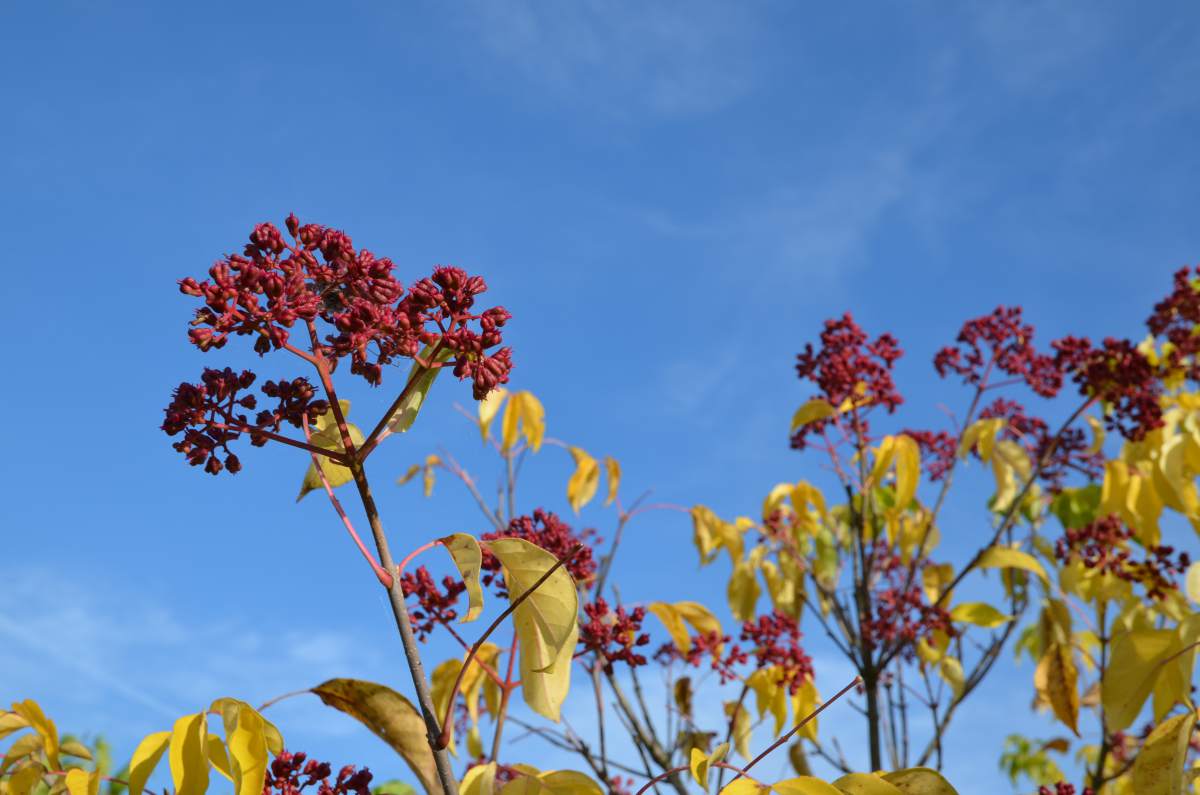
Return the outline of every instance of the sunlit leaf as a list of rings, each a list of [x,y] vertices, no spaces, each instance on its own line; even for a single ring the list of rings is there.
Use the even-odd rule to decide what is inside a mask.
[[[965,684],[965,676],[961,662],[954,657],[946,656],[939,661],[939,675],[947,682],[956,698],[960,698],[964,692]]]
[[[498,387],[490,391],[478,405],[479,425],[483,441],[486,442],[490,434],[490,426],[503,404],[508,394],[508,390],[502,387]]]
[[[731,718],[732,738],[734,747],[740,756],[746,759],[751,759],[751,754],[749,744],[752,732],[752,723],[749,711],[745,705],[741,705],[733,701],[724,703],[724,710],[727,718]]]
[[[811,776],[801,776],[777,782],[772,786],[772,790],[780,795],[841,795],[843,791],[836,788],[830,784]]]
[[[33,699],[28,699],[21,702],[12,703],[12,711],[17,714],[27,722],[29,726],[35,730],[40,738],[48,762],[53,769],[58,770],[62,768],[59,758],[59,737],[57,729],[53,721],[46,717],[39,705]]]
[[[956,791],[942,775],[933,769],[922,767],[916,767],[887,773],[882,776],[883,780],[893,785],[906,795],[959,795]]]
[[[524,437],[527,444],[534,453],[540,449],[545,430],[544,409],[541,403],[531,392],[521,391],[510,395],[502,420],[502,450],[509,451],[515,446],[519,433]]]
[[[141,795],[149,778],[169,745],[171,738],[171,732],[163,731],[146,736],[139,744],[135,750],[130,761],[128,777],[130,795]]]
[[[1196,723],[1196,712],[1190,709],[1188,712],[1171,718],[1158,725],[1146,739],[1134,762],[1132,777],[1133,791],[1140,795],[1182,795],[1184,788],[1184,770],[1189,748],[1189,740]]]
[[[460,618],[459,623],[474,621],[483,609],[483,595],[480,582],[480,576],[482,561],[482,552],[478,541],[471,535],[464,533],[456,533],[439,539],[450,554],[459,572],[466,589],[469,603],[467,612]]]
[[[206,751],[207,724],[205,712],[182,717],[175,722],[169,741],[169,759],[172,778],[177,795],[202,795],[207,789],[209,778],[209,764]]]
[[[90,773],[80,768],[73,768],[66,773],[65,784],[69,795],[98,795],[101,776],[97,773]]]
[[[734,616],[740,621],[751,621],[755,615],[757,602],[761,594],[761,588],[757,580],[755,568],[747,561],[741,561],[736,565],[728,582],[727,593],[730,609]]]
[[[611,457],[605,456],[604,463],[606,471],[608,488],[605,502],[605,506],[612,504],[617,497],[621,476],[621,469],[619,463]]]
[[[400,755],[418,779],[425,792],[431,795],[439,795],[442,791],[437,774],[434,758],[427,741],[427,730],[422,716],[407,698],[385,686],[366,681],[351,679],[331,679],[311,689],[324,703],[355,718]]]
[[[578,632],[577,620],[578,602],[576,587],[565,566],[558,566],[548,579],[517,606],[511,617],[519,640],[522,693],[527,704],[536,712],[552,720],[558,721],[560,707],[568,689],[572,655]],[[514,601],[530,588],[558,562],[552,554],[523,539],[502,538],[487,542],[487,547],[502,564],[509,598]]]
[[[391,431],[397,433],[406,432],[413,424],[433,383],[443,368],[439,367],[429,368],[423,367],[414,360],[405,383],[408,392],[395,413],[391,417],[388,426]],[[430,363],[444,363],[454,355],[454,351],[447,346],[441,349]],[[428,362],[433,352],[433,346],[427,346],[420,352],[420,358]]]
[[[1078,678],[1070,647],[1061,643],[1054,643],[1044,652],[1035,672],[1034,684],[1038,693],[1051,707],[1056,717],[1074,733],[1078,736],[1078,713],[1079,709]]]
[[[311,435],[311,442],[313,446],[342,453],[346,450],[332,408],[315,420],[316,431]],[[334,462],[327,457],[318,455],[316,459],[331,487],[335,488],[351,481],[353,476],[349,468]],[[297,498],[298,502],[311,491],[324,488],[321,477],[314,463],[310,460]],[[352,443],[357,447],[361,446],[365,441],[361,430],[355,425],[347,423],[347,431]],[[343,417],[348,417],[350,402],[343,399],[340,403]]]
[[[993,546],[986,550],[977,564],[979,568],[998,568],[1021,569],[1034,573],[1045,583],[1049,582],[1046,572],[1040,563],[1032,555],[1017,549],[1000,546]]]
[[[1112,651],[1101,692],[1106,724],[1110,731],[1121,731],[1133,724],[1153,689],[1155,681],[1162,668],[1162,664],[1179,642],[1176,633],[1170,630],[1145,629],[1125,632],[1115,635],[1112,642]]]
[[[691,748],[690,753],[689,767],[693,777],[702,788],[707,789],[709,785],[709,772],[712,765],[724,759],[730,747],[728,743],[722,743],[711,754],[706,754],[698,748]]]
[[[959,622],[968,623],[987,628],[993,628],[1012,621],[1013,617],[1004,614],[991,605],[983,602],[974,602],[957,604],[951,612],[951,620]]]
[[[842,776],[831,783],[838,790],[849,795],[903,795],[903,791],[894,785],[873,774],[859,773],[853,773]]]
[[[441,721],[449,712],[450,716],[450,724],[446,733],[448,740],[448,750],[453,754],[457,755],[453,711],[450,705],[457,694],[454,688],[462,667],[462,660],[449,659],[444,661],[435,667],[430,677],[431,687],[431,697],[436,716]]]
[[[585,451],[571,445],[568,449],[574,460],[576,468],[569,480],[567,486],[567,493],[568,501],[574,511],[577,515],[580,509],[590,501],[594,496],[599,483],[600,471],[598,462]]]
[[[59,751],[64,755],[88,760],[92,760],[93,756],[91,751],[88,747],[77,741],[73,740],[64,740],[60,745]]]
[[[794,414],[791,425],[791,432],[793,433],[800,428],[813,422],[826,419],[834,415],[837,411],[830,403],[818,398],[810,400],[801,406]]]
[[[687,654],[691,647],[691,636],[686,625],[690,625],[697,634],[721,633],[720,623],[705,606],[696,602],[682,601],[673,603],[655,602],[647,604],[646,608],[662,622],[681,653]]]

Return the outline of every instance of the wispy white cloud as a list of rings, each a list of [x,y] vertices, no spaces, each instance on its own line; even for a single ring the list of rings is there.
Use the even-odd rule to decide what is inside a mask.
[[[730,104],[749,90],[757,72],[755,40],[759,27],[748,6],[710,1],[656,0],[635,3],[613,0],[584,0],[564,4],[518,0],[505,3],[475,2],[465,20],[493,59],[513,67],[524,83],[537,86],[559,99],[606,113],[621,115],[653,114],[669,117],[706,113]]]

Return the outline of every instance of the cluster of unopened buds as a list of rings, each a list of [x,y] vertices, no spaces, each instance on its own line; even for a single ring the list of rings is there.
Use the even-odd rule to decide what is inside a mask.
[[[1055,784],[1053,790],[1049,786],[1041,785],[1038,790],[1038,795],[1076,795],[1077,790],[1074,785],[1060,781]],[[1088,787],[1083,787],[1081,795],[1094,795],[1092,788]]]
[[[814,673],[811,659],[800,645],[802,635],[798,621],[777,610],[769,614],[759,616],[756,620],[744,622],[739,640],[753,645],[756,668],[776,667],[781,673],[782,679],[781,684],[786,683],[793,694],[801,687],[806,679],[811,679]]]
[[[405,358],[427,367],[449,366],[459,379],[471,379],[476,400],[507,381],[512,367],[511,350],[502,347],[502,328],[511,317],[502,306],[475,311],[476,297],[487,289],[485,281],[456,267],[440,266],[406,290],[393,274],[395,264],[364,249],[356,250],[346,233],[313,224],[301,224],[293,214],[286,222],[290,243],[278,228],[266,222],[255,227],[242,253],[226,256],[210,268],[207,279],[184,278],[179,290],[203,302],[192,319],[189,340],[202,351],[222,348],[232,336],[250,336],[259,355],[283,348],[330,374],[344,357],[350,359],[350,371],[373,385],[381,384],[383,367]],[[285,422],[300,428],[307,411],[310,419],[324,410],[313,399],[313,389],[304,378],[279,382],[273,395],[270,381],[262,392],[280,401],[278,409],[260,413],[252,423],[240,410],[253,410],[255,397],[244,394],[238,402],[230,401],[229,382],[244,392],[256,377],[249,370],[231,378],[228,370],[206,370],[199,383],[180,383],[166,412],[163,430],[170,435],[185,434],[183,442],[175,446],[193,463],[215,474],[223,469],[234,472],[241,468],[226,446],[241,433],[248,433],[257,445],[267,441],[261,430],[276,430]],[[298,326],[301,332],[299,344],[293,338]],[[215,456],[218,449],[225,455],[224,463]]]
[[[1174,273],[1172,292],[1154,307],[1154,311],[1146,323],[1153,336],[1164,338],[1170,345],[1166,349],[1167,370],[1184,367],[1188,377],[1194,380],[1200,380],[1200,339],[1194,331],[1200,323],[1200,267],[1193,269],[1185,267]]]
[[[442,589],[438,587],[429,571],[423,565],[414,572],[404,572],[400,579],[402,590],[406,597],[416,596],[417,606],[409,610],[414,632],[420,641],[424,641],[436,626],[451,624],[458,616],[456,605],[466,586],[461,580],[450,576],[445,576],[442,581]]]
[[[951,637],[957,634],[948,611],[938,605],[931,605],[925,598],[924,590],[910,577],[908,568],[895,551],[881,541],[876,543],[872,556],[878,580],[873,593],[871,613],[861,620],[860,631],[865,644],[870,648],[902,647],[905,658],[912,658],[914,644],[939,632]]]
[[[903,354],[895,338],[886,333],[871,341],[866,333],[847,312],[842,318],[827,320],[820,336],[820,349],[816,350],[811,343],[797,356],[796,371],[799,379],[812,381],[818,388],[820,396],[835,407],[852,399],[855,405],[867,407],[881,406],[890,414],[904,401],[893,383],[892,372],[895,362]],[[792,436],[791,446],[796,449],[805,449],[810,434],[819,433],[831,422],[825,419],[810,423],[798,429]],[[855,412],[859,431],[864,437],[870,432],[862,412]]]
[[[1162,389],[1157,370],[1136,346],[1128,340],[1106,338],[1100,346],[1094,346],[1087,338],[1067,337],[1053,343],[1057,353],[1056,360],[1063,371],[1073,373],[1073,379],[1084,396],[1098,399],[1109,408],[1105,415],[1107,426],[1131,441],[1140,441],[1146,433],[1163,425],[1160,397]]]
[[[369,784],[373,777],[368,768],[357,769],[349,764],[341,768],[333,782],[328,781],[333,772],[329,763],[308,759],[303,752],[292,753],[284,750],[270,762],[264,784],[263,795],[297,795],[312,785],[317,784],[315,795],[370,795]]]
[[[618,605],[615,611],[611,610],[606,600],[601,597],[583,606],[586,621],[581,622],[579,628],[579,643],[582,651],[593,653],[602,661],[602,669],[608,674],[612,673],[614,663],[623,662],[632,667],[644,666],[648,659],[635,649],[649,644],[649,635],[641,631],[646,612],[644,607],[636,607],[628,612],[624,606]]]
[[[1129,542],[1136,534],[1115,515],[1107,515],[1079,528],[1069,529],[1055,542],[1055,557],[1064,563],[1077,558],[1087,568],[1102,574],[1110,574],[1124,581],[1143,585],[1149,599],[1162,599],[1168,591],[1177,589],[1176,579],[1190,566],[1190,556],[1185,552],[1176,553],[1172,546],[1157,545],[1146,549],[1146,558],[1141,561],[1133,560]]]
[[[730,643],[730,637],[716,631],[691,635],[688,650],[682,652],[675,643],[667,643],[658,648],[653,655],[658,662],[665,665],[677,659],[692,667],[699,667],[705,659],[709,659],[712,670],[717,673],[721,684],[738,678],[736,667],[745,664],[750,659],[748,654],[737,645]]]
[[[501,538],[521,538],[545,550],[560,560],[572,556],[564,566],[576,583],[585,588],[589,586],[597,570],[597,566],[592,547],[601,541],[593,529],[587,528],[577,532],[551,512],[539,508],[530,516],[520,516],[513,519],[503,531],[490,532],[481,536],[482,540],[489,541]],[[483,551],[482,568],[483,574],[481,580],[484,585],[494,585],[499,596],[507,595],[501,575],[501,563],[485,547]]]
[[[989,386],[993,372],[997,371],[1024,383],[1035,393],[1046,398],[1055,397],[1062,385],[1063,377],[1052,355],[1039,353],[1033,345],[1034,328],[1023,321],[1022,308],[1000,306],[990,314],[969,320],[961,327],[955,345],[943,347],[934,357],[934,367],[941,378],[953,372],[963,377],[964,382],[981,388]]]

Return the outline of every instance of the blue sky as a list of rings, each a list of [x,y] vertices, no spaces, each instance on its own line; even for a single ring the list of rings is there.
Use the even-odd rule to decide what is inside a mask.
[[[908,397],[899,425],[933,425],[966,394],[933,378],[930,359],[964,320],[1004,303],[1022,303],[1043,340],[1070,333],[1141,337],[1145,317],[1177,267],[1198,262],[1200,15],[1191,3],[878,3],[869,5],[687,2],[232,4],[7,3],[1,10],[0,224],[5,241],[0,349],[8,369],[0,399],[7,421],[0,507],[0,699],[36,697],[65,730],[102,730],[126,757],[141,736],[223,694],[256,701],[343,674],[403,685],[407,678],[384,601],[321,499],[292,503],[305,462],[283,450],[254,451],[239,477],[214,479],[186,466],[157,429],[171,387],[212,363],[251,364],[243,353],[197,354],[183,338],[190,306],[174,285],[240,245],[253,223],[289,214],[347,230],[357,243],[396,260],[405,283],[446,262],[486,275],[495,301],[513,312],[514,387],[536,391],[546,406],[552,434],[623,462],[627,495],[651,487],[658,499],[751,515],[774,482],[821,476],[815,461],[787,450],[787,418],[808,393],[793,377],[792,358],[826,318],[850,310],[871,332],[895,332],[907,352],[897,376]],[[495,474],[451,402],[469,402],[469,389],[445,380],[413,433],[386,443],[371,465],[398,550],[450,531],[483,531],[469,499],[443,479],[432,501],[388,481],[442,443],[490,484]],[[1060,732],[1026,711],[1031,671],[1007,660],[955,720],[947,769],[979,793],[1009,793],[993,762],[1009,730],[1049,737]],[[721,572],[697,572],[687,517],[658,513],[633,526],[616,573],[626,600],[716,597]],[[403,772],[386,747],[312,699],[281,704],[274,716],[291,744],[337,763],[366,763],[384,778]],[[520,503],[565,512],[566,457],[549,450],[530,469]],[[987,524],[970,485],[943,519],[948,552],[971,550]],[[848,674],[811,631],[821,689],[832,693]],[[351,394],[357,416],[382,409],[388,396],[364,389]],[[270,358],[259,367],[263,378],[298,374]],[[589,507],[581,520],[609,530],[612,515]],[[853,755],[856,732],[837,732]]]

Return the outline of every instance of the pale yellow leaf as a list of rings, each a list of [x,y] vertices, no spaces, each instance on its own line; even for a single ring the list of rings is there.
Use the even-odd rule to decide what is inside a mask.
[[[755,568],[748,561],[742,561],[737,564],[728,582],[727,593],[730,609],[734,616],[740,621],[748,621],[754,618],[756,605],[761,593],[761,588],[757,580]]]
[[[11,774],[7,783],[6,795],[30,795],[41,781],[46,769],[39,762],[31,762],[15,769]]]
[[[1186,592],[1190,600],[1195,603],[1200,603],[1200,561],[1192,563],[1187,570],[1185,581]]]
[[[828,783],[811,776],[801,776],[777,782],[772,786],[772,790],[780,795],[841,795],[842,791]]]
[[[67,740],[60,744],[60,752],[64,755],[80,758],[87,760],[92,760],[93,756],[91,750],[83,744],[74,740]]]
[[[483,441],[486,442],[490,434],[490,426],[503,404],[508,394],[507,388],[497,387],[488,393],[478,404],[479,425]]]
[[[690,751],[689,767],[693,777],[702,788],[707,789],[709,785],[709,777],[710,767],[715,763],[723,760],[729,749],[729,743],[722,743],[710,754],[704,753],[701,749],[693,747]]]
[[[316,447],[343,453],[345,449],[342,436],[330,410],[317,421],[318,430],[311,435],[311,444]],[[330,486],[335,488],[351,481],[353,476],[349,468],[334,462],[327,457],[318,455],[316,459]],[[311,491],[324,488],[321,477],[314,463],[310,460],[297,498],[298,502]],[[365,442],[362,431],[355,425],[347,423],[347,431],[352,443],[357,448]],[[349,401],[341,401],[344,418],[349,409]]]
[[[979,568],[998,568],[1021,569],[1035,573],[1045,584],[1049,582],[1046,572],[1040,563],[1030,554],[1017,549],[999,546],[994,546],[986,550],[977,564]]]
[[[231,770],[230,762],[226,747],[221,738],[213,734],[207,734],[206,739],[206,754],[211,765],[221,775],[233,783],[233,774]]]
[[[965,677],[963,668],[960,661],[954,657],[944,656],[939,663],[939,674],[947,682],[956,698],[962,697],[965,685]]]
[[[987,628],[992,628],[1000,626],[1013,620],[1013,617],[1004,614],[991,605],[983,602],[973,602],[956,605],[951,612],[951,620],[959,622],[968,623]]]
[[[496,769],[496,763],[491,762],[473,767],[465,773],[466,774],[460,784],[459,790],[462,795],[494,795],[494,789]]]
[[[917,443],[909,436],[902,434],[894,437],[895,465],[896,480],[895,487],[896,494],[895,501],[897,507],[901,510],[906,509],[915,497],[920,475],[920,452]]]
[[[564,566],[558,566],[548,579],[517,606],[511,617],[519,640],[522,693],[526,703],[536,712],[556,722],[568,687],[572,657],[578,632],[577,620],[578,598],[575,584]],[[516,600],[558,562],[552,554],[522,539],[504,538],[487,542],[487,547],[502,563],[509,600]]]
[[[456,755],[455,730],[453,723],[453,711],[450,706],[451,702],[458,694],[453,690],[462,667],[462,661],[457,659],[447,659],[435,667],[430,677],[431,685],[431,697],[434,709],[439,722],[449,713],[451,717],[449,730],[447,734],[448,740],[448,749],[451,753]]]
[[[1111,656],[1102,685],[1101,696],[1107,726],[1110,731],[1122,731],[1132,725],[1152,691],[1163,662],[1178,644],[1178,636],[1172,630],[1139,629],[1116,634],[1113,639]]]
[[[468,596],[468,611],[460,618],[459,623],[474,621],[483,609],[483,595],[480,582],[480,576],[482,561],[482,552],[478,541],[471,535],[464,533],[456,533],[439,539],[450,554],[460,574]]]
[[[395,433],[405,433],[413,424],[433,383],[443,368],[439,367],[427,368],[420,365],[414,359],[405,383],[407,393],[388,423],[388,429]],[[431,363],[444,363],[454,356],[454,351],[448,347],[443,347],[433,358]],[[433,346],[427,345],[419,354],[420,358],[428,362],[433,352]]]
[[[61,769],[61,764],[59,758],[59,738],[56,726],[43,712],[39,705],[33,699],[28,699],[21,702],[12,703],[12,711],[24,719],[37,733],[41,739],[43,749],[51,768],[57,770]]]
[[[65,784],[69,795],[98,795],[101,777],[99,773],[94,772],[90,773],[80,768],[73,768],[66,773]]]
[[[11,734],[31,726],[28,721],[20,715],[14,712],[0,712],[0,740]]]
[[[959,795],[954,787],[939,773],[933,769],[922,767],[915,767],[883,774],[882,779],[895,786],[906,795]]]
[[[1070,647],[1060,643],[1054,643],[1044,652],[1035,672],[1034,684],[1039,696],[1049,703],[1056,717],[1075,734],[1079,737],[1078,722],[1079,700],[1077,671]]]
[[[903,795],[903,791],[894,785],[873,774],[861,773],[853,773],[842,776],[831,783],[838,790],[849,795]]]
[[[590,501],[594,496],[599,483],[600,473],[598,462],[585,451],[571,445],[568,449],[574,460],[576,468],[569,480],[567,486],[567,493],[568,501],[574,511],[577,515],[580,509]]]

